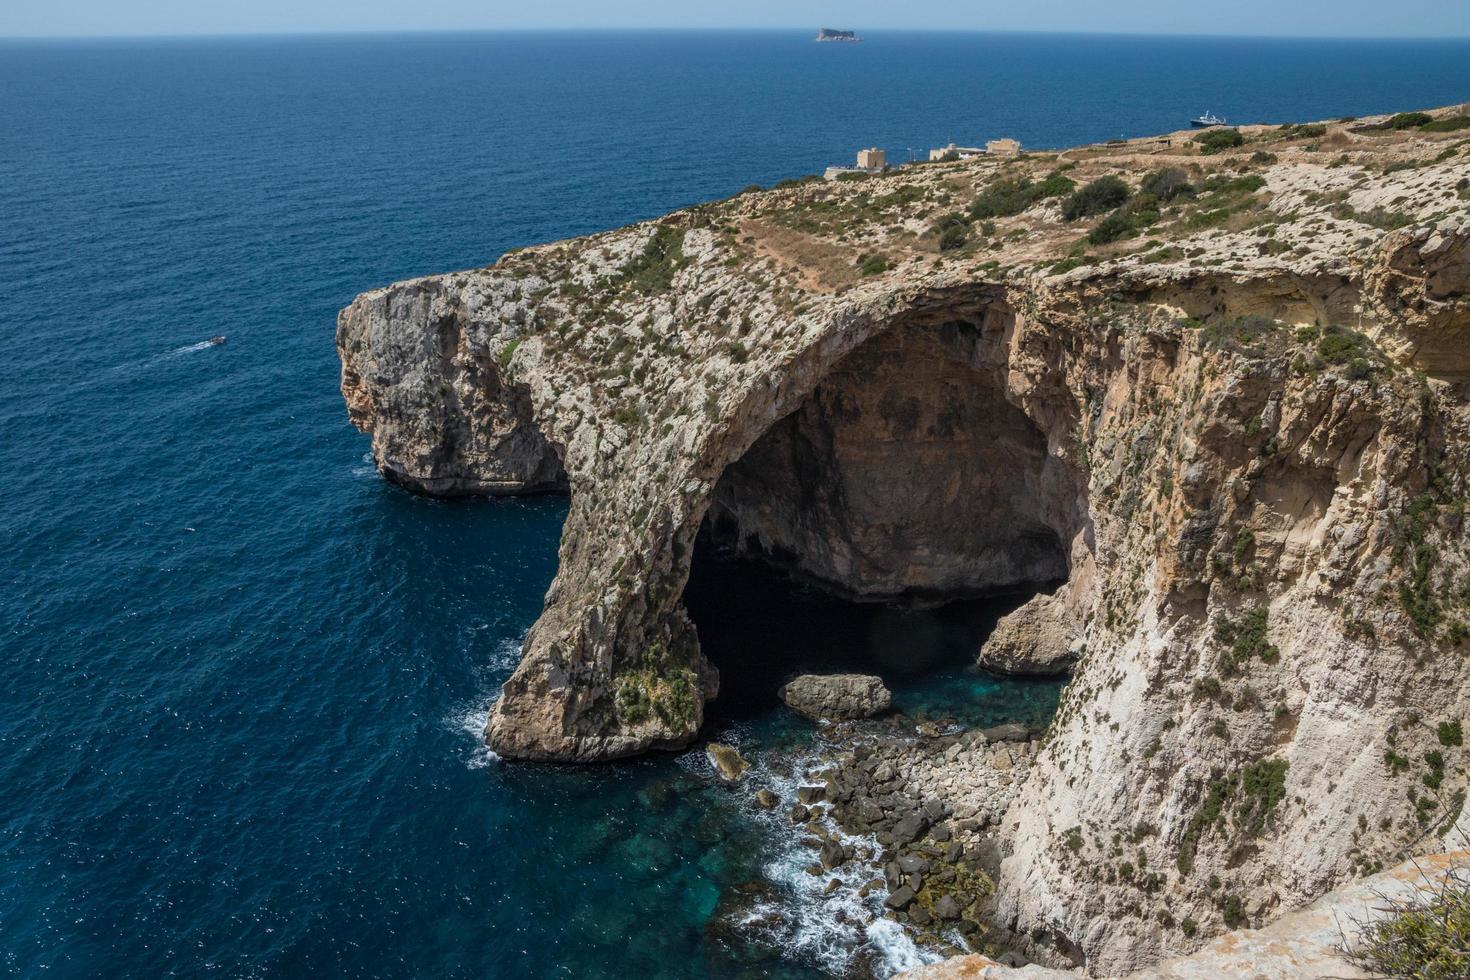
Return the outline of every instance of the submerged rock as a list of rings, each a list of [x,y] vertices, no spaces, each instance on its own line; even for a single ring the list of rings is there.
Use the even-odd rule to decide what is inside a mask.
[[[743,758],[735,748],[721,743],[709,743],[706,748],[706,755],[710,763],[722,781],[732,785],[739,782],[751,765]]]
[[[857,674],[838,674],[820,675],[810,674],[796,677],[781,688],[780,697],[792,709],[813,720],[848,720],[875,716],[889,710],[892,705],[892,695],[878,676]]]
[[[767,810],[774,809],[779,803],[779,799],[775,793],[768,789],[760,789],[755,795],[755,802],[760,807]]]

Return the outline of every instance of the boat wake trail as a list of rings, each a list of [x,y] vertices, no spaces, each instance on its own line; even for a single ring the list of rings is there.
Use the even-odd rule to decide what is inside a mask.
[[[225,336],[217,336],[192,344],[179,347],[169,351],[167,356],[174,357],[201,351],[220,346],[225,342]]]

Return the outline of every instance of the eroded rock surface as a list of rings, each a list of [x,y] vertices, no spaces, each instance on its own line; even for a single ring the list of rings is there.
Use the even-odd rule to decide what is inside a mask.
[[[1001,619],[983,645],[977,662],[982,667],[1000,673],[1016,675],[1053,676],[1067,674],[1080,653],[1080,627],[1074,620],[1063,594],[1037,596]]]
[[[1256,126],[1238,151],[1205,156],[1187,133],[1048,154],[910,168],[883,177],[746,194],[623,230],[516,252],[489,268],[404,282],[362,295],[338,318],[344,396],[386,477],[429,493],[512,493],[566,486],[571,496],[557,573],[515,673],[492,708],[487,736],[504,757],[595,761],[692,743],[718,685],[680,601],[700,527],[859,599],[1063,585],[1060,617],[1033,607],[999,634],[1004,659],[1057,651],[1056,622],[1078,657],[1060,710],[995,829],[1009,848],[995,881],[998,923],[1107,975],[1191,951],[1234,922],[1261,923],[1421,847],[1453,822],[1464,802],[1467,672],[1470,380],[1470,159],[1454,134],[1374,129],[1367,120],[1301,133]],[[1064,222],[1058,197],[1028,196],[1013,215],[986,203],[1016,187],[1119,176],[1132,187],[1165,167],[1180,169],[1195,190],[1168,201],[1133,198],[1152,224],[1108,243],[1097,222]],[[939,249],[939,218],[979,210],[959,248]]]
[[[1127,974],[1118,980],[1214,980],[1218,978],[1270,978],[1274,980],[1349,980],[1372,977],[1344,956],[1344,949],[1352,950],[1363,926],[1389,916],[1387,899],[1405,902],[1433,894],[1441,881],[1452,875],[1464,882],[1470,853],[1458,852],[1421,857],[1324,895],[1305,909],[1287,914],[1265,928],[1233,931],[1219,937],[1196,952]],[[954,958],[899,975],[906,980],[1072,980],[1078,973],[1035,966],[1008,967],[980,954]]]
[[[720,780],[731,785],[738,783],[749,769],[750,764],[733,746],[711,742],[706,747],[706,756]]]
[[[809,674],[796,677],[786,683],[779,691],[780,699],[798,713],[814,720],[846,720],[871,717],[882,713],[892,708],[892,696],[880,677],[857,674],[836,674],[814,675]]]

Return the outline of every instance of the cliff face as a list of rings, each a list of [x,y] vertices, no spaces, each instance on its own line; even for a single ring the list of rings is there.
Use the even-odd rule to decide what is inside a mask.
[[[1359,931],[1365,926],[1391,917],[1386,899],[1407,904],[1431,902],[1444,882],[1465,882],[1465,863],[1470,856],[1464,851],[1423,857],[1326,894],[1306,908],[1286,915],[1262,929],[1242,929],[1225,934],[1196,951],[1126,975],[1122,980],[1211,980],[1224,977],[1270,978],[1274,980],[1367,980],[1375,975],[1355,965],[1343,952],[1356,950]],[[900,980],[1068,980],[1077,974],[1037,967],[1009,968],[981,955],[958,957],[900,975]]]
[[[748,194],[612,233],[511,254],[490,268],[402,283],[361,295],[338,319],[344,394],[386,477],[428,493],[515,493],[566,486],[572,496],[556,576],[517,670],[493,707],[487,737],[502,756],[591,761],[690,743],[719,684],[680,603],[700,525],[857,598],[969,593],[1066,581],[1002,626],[1003,657],[1080,655],[1061,709],[1009,812],[996,915],[1100,971],[1116,972],[1195,946],[1212,932],[1295,906],[1411,848],[1457,818],[1466,787],[1457,721],[1466,715],[1465,623],[1470,621],[1464,506],[1470,369],[1470,159],[1453,135],[1379,130],[1249,130],[1239,151],[1206,157],[1186,134],[1024,158],[909,168],[890,176]],[[1116,175],[1132,187],[1170,168],[1194,190],[1170,196],[1156,177],[1110,218],[1142,233],[1112,241],[1095,219],[1063,221],[1064,186]]]

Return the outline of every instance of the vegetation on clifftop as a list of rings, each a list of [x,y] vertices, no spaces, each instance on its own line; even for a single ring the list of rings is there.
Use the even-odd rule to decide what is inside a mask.
[[[1455,868],[1425,890],[1406,898],[1386,894],[1381,896],[1378,905],[1391,913],[1387,917],[1364,925],[1345,951],[1355,965],[1374,976],[1411,977],[1421,980],[1452,980],[1470,975],[1470,872],[1463,868]]]

